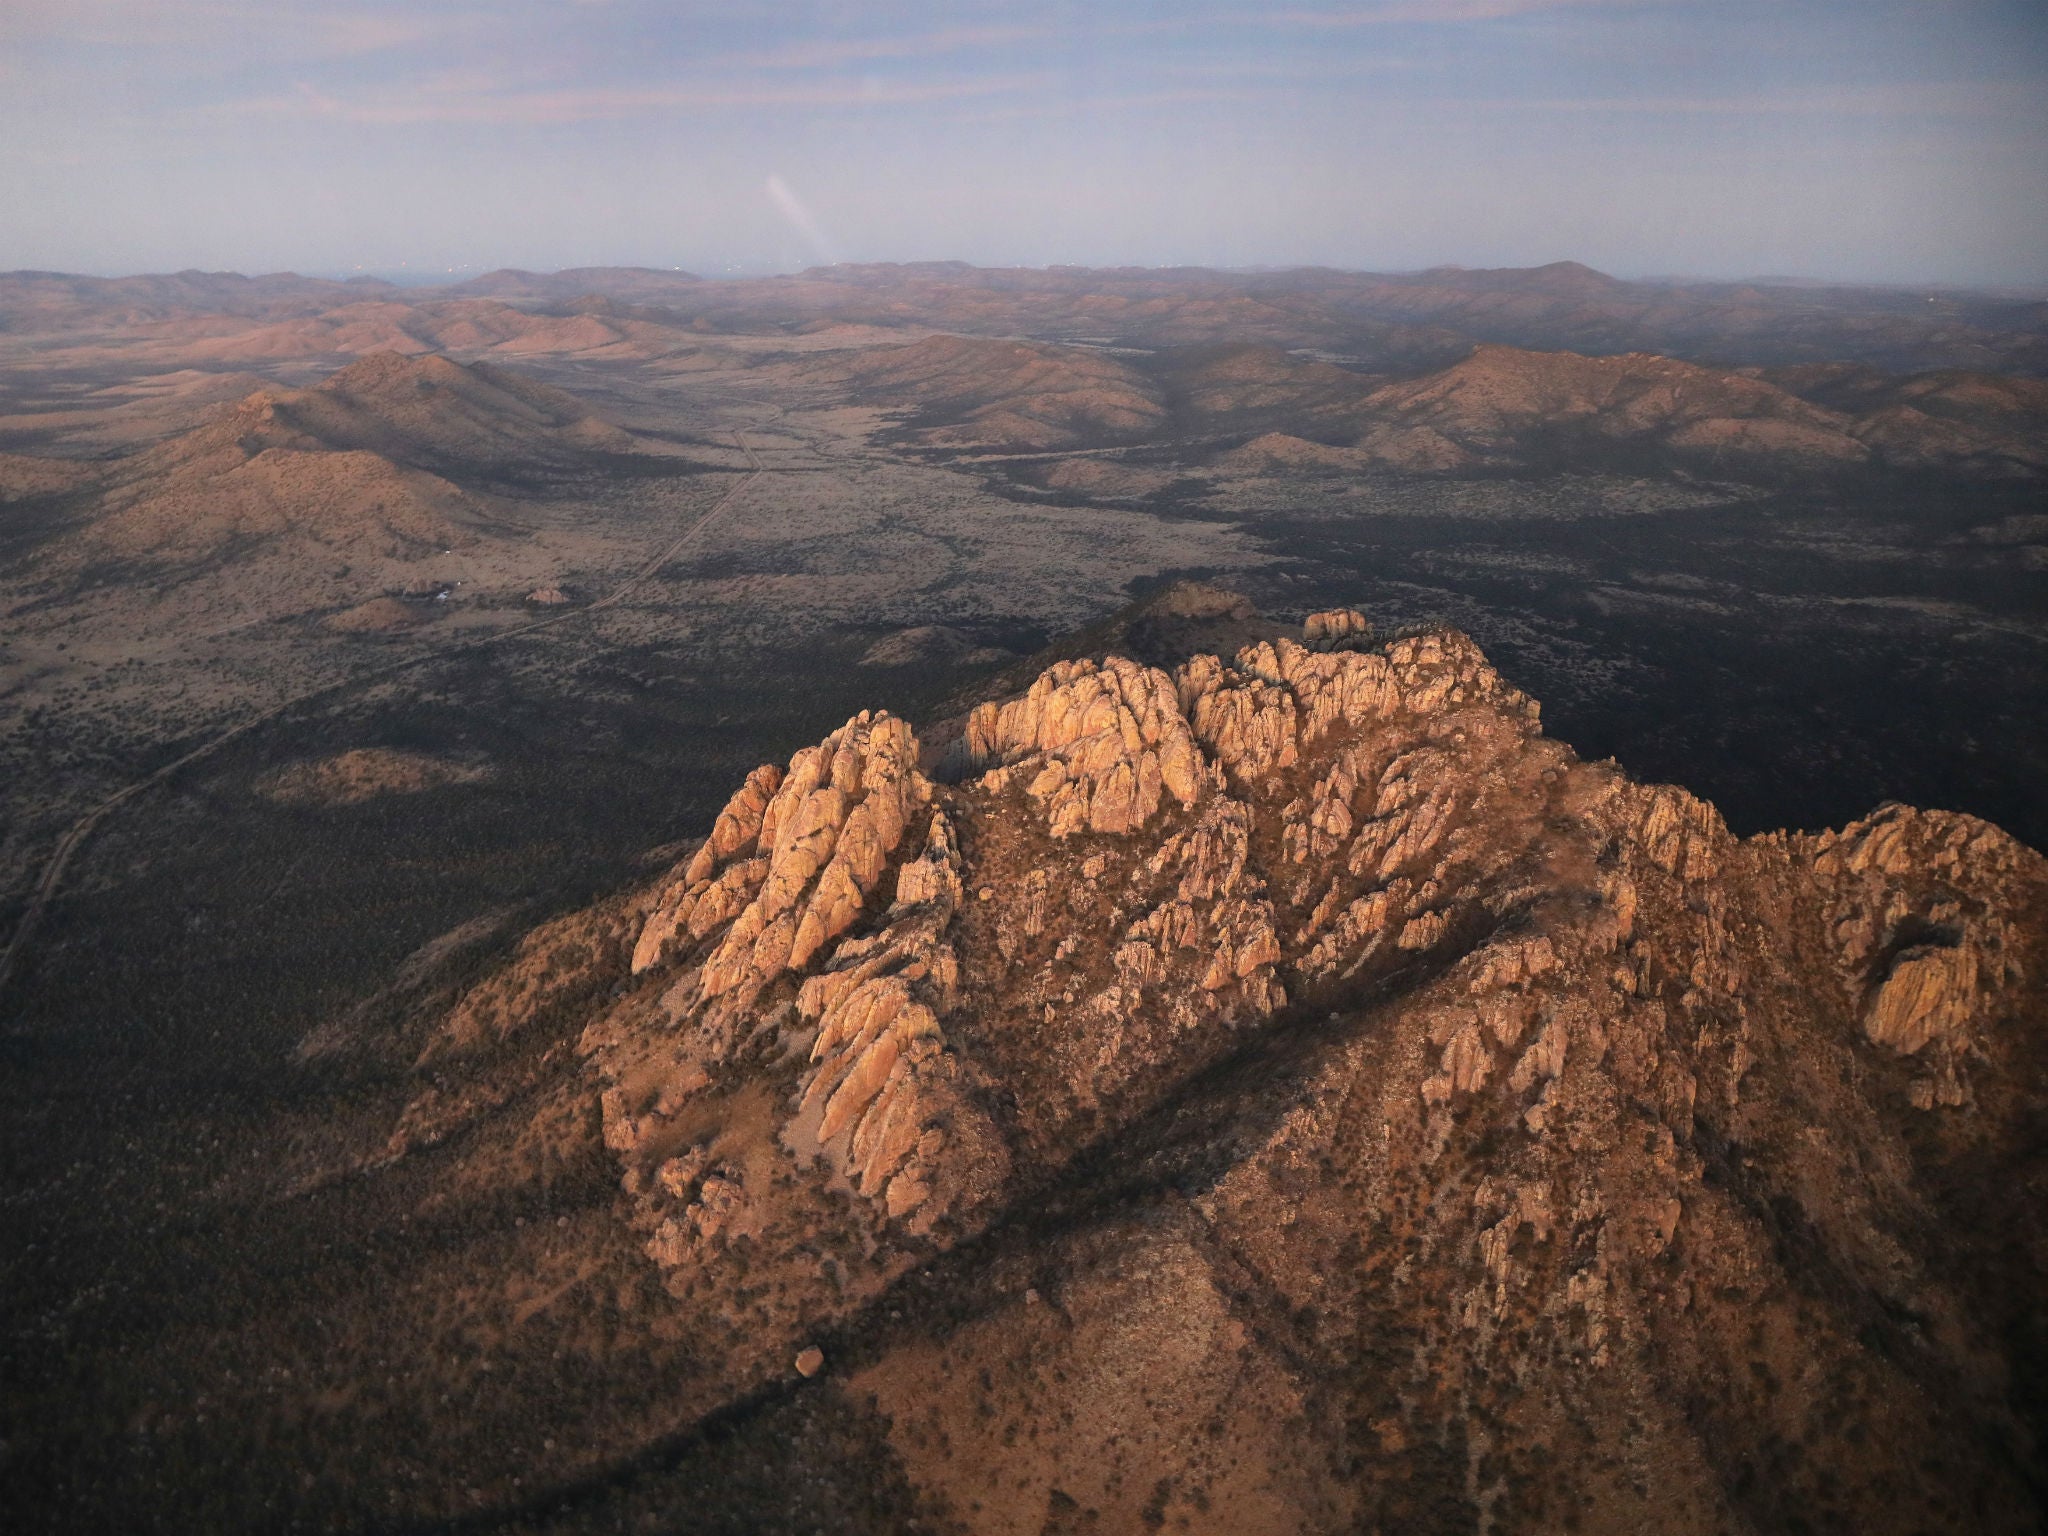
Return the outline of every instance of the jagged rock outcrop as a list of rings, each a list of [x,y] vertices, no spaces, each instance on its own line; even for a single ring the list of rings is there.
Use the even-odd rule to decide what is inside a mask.
[[[1914,1066],[1909,1092],[1915,1107],[1960,1106],[1969,1098],[1969,1061],[1986,1059],[1988,1045],[1980,1032],[1987,996],[2022,982],[2025,939],[2012,913],[1985,901],[1974,889],[1988,876],[2012,881],[2027,863],[2026,851],[1996,830],[1970,817],[1889,806],[1838,834],[1829,833],[1797,845],[1830,888],[1826,919],[1850,1007],[1857,1009],[1866,1038]]]
[[[1055,1529],[1085,1506],[1108,1528],[1513,1530],[2018,1529],[2040,1512],[2028,1479],[2044,1404],[2022,1366],[2048,1323],[2036,1281],[2048,1262],[2038,1203],[2048,1171],[2026,1128],[2048,1100],[2048,862],[1980,820],[1892,806],[1839,833],[1734,837],[1713,808],[1675,787],[1645,787],[1542,736],[1536,707],[1450,630],[1370,642],[1363,617],[1338,610],[1305,631],[1161,669],[1116,657],[1059,662],[1015,696],[976,707],[927,777],[907,723],[872,713],[741,784],[703,843],[653,888],[611,906],[610,985],[572,1035],[636,1239],[690,1326],[722,1330],[700,1387],[708,1411],[819,1347],[933,1510],[969,1529]],[[1129,1425],[1078,1460],[1025,1448],[1056,1423]],[[450,1027],[510,1039],[512,989],[489,982],[491,1007],[460,1003]],[[954,1297],[921,1315],[905,1295]]]
[[[606,1144],[623,1161],[625,1189],[638,1200],[649,1254],[686,1288],[698,1267],[735,1240],[801,1242],[801,1225],[775,1221],[762,1157],[732,1159],[711,1175],[708,1145],[677,1154],[698,1103],[730,1089],[736,1073],[772,1031],[774,1048],[807,1064],[780,1133],[780,1155],[823,1162],[836,1180],[914,1236],[927,1235],[939,1219],[984,1205],[1002,1176],[1003,1144],[972,1099],[939,1020],[955,1005],[958,965],[944,937],[961,900],[960,859],[945,812],[929,808],[935,788],[916,768],[917,743],[904,721],[866,712],[786,766],[756,769],[721,812],[711,834],[656,892],[631,953],[630,972],[658,976],[658,989],[590,1026],[581,1043],[610,1079],[601,1099]],[[866,916],[881,926],[848,934]]]
[[[1361,647],[1370,641],[1373,627],[1365,617],[1354,610],[1338,609],[1309,614],[1303,624],[1303,641],[1309,649],[1325,651]]]
[[[1163,673],[1112,657],[1100,665],[1084,661],[1056,664],[1020,699],[1002,705],[984,704],[968,718],[961,762],[969,769],[1005,764],[991,783],[1008,784],[1007,765],[1029,760],[1037,769],[1029,784],[1029,796],[1043,804],[1054,837],[1066,837],[1078,831],[1121,833],[1141,829],[1159,808],[1163,790],[1184,806],[1192,805],[1199,791],[1200,761],[1186,723]]]
[[[722,927],[722,938],[703,964],[692,1003],[724,1000],[725,1012],[744,1007],[783,972],[802,969],[823,944],[847,930],[880,880],[912,812],[929,798],[929,787],[915,768],[916,742],[901,721],[864,714],[820,745],[796,755],[785,775],[770,766],[756,771],[720,815],[712,835],[669,889],[635,949],[634,969],[644,971],[683,930],[698,938]]]

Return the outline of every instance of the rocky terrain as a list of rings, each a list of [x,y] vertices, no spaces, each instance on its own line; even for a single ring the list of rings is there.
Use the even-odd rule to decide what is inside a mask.
[[[764,464],[756,505],[710,538],[703,563],[669,563],[605,642],[664,653],[677,622],[735,648],[715,665],[750,671],[763,643],[841,676],[896,631],[949,632],[877,656],[902,679],[995,665],[1163,577],[1214,573],[1292,616],[1360,595],[1402,622],[1457,622],[1546,700],[1574,742],[1653,776],[1685,772],[1747,831],[1775,819],[1814,826],[1889,795],[1977,811],[2038,839],[2039,735],[2018,726],[2041,706],[2044,395],[2025,358],[2040,317],[2018,296],[1622,283],[1568,264],[1519,272],[1413,274],[995,271],[940,264],[729,283],[643,269],[501,274],[446,288],[197,273],[117,279],[0,275],[0,683],[25,727],[0,740],[10,795],[2,902],[33,880],[31,847],[60,835],[62,817],[243,714],[359,672],[366,647],[417,655],[593,603]],[[626,664],[641,697],[669,661]]]
[[[1468,274],[994,272],[941,265],[726,283],[661,272],[504,273],[450,290],[270,278],[0,279],[0,939],[35,927],[1,986],[0,1500],[11,1528],[270,1528],[588,1530],[1932,1529],[2039,1526],[2041,957],[2048,575],[2037,316],[2023,297],[1618,282],[1574,267]]]
[[[164,1395],[171,1378],[140,1368],[138,1448],[86,1447],[66,1489],[86,1509],[172,1464],[223,1527],[270,1523],[281,1501],[317,1525],[463,1518],[477,1528],[575,1531],[630,1521],[707,1530],[2028,1530],[2041,1524],[2047,1177],[2036,1132],[2047,1089],[2048,863],[1982,820],[1891,805],[1832,833],[1735,837],[1708,803],[1576,757],[1461,633],[1439,629],[1384,639],[1349,609],[1271,625],[1233,595],[1182,586],[1075,644],[1025,685],[923,728],[872,710],[746,780],[664,875],[534,929],[479,972],[460,932],[420,953],[386,995],[308,1038],[303,1057],[335,1107],[285,1110],[291,1155],[263,1176],[230,1175],[221,1196],[288,1236],[336,1220],[369,1267],[280,1265],[261,1326],[185,1323],[178,1357],[211,1362],[203,1409]],[[304,1484],[217,1483],[192,1470],[255,1444]],[[30,1417],[9,1430],[22,1466],[50,1469]]]

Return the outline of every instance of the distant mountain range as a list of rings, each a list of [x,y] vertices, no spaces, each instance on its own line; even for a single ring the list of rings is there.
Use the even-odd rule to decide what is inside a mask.
[[[1132,357],[1045,343],[937,336],[907,345],[818,358],[808,371],[915,407],[905,440],[920,446],[1022,451],[1175,440],[1240,441],[1222,461],[1231,467],[1437,473],[1540,469],[1612,459],[1642,470],[1694,469],[1745,478],[1771,478],[1872,466],[1996,477],[2028,477],[2048,472],[2048,381],[1951,371],[1896,378],[1863,365],[1721,370],[1645,353],[1593,357],[1482,344],[1449,366],[1404,378],[1354,372],[1266,346],[1202,347]]]
[[[527,307],[569,305],[586,296],[663,311],[671,323],[714,332],[813,324],[909,325],[980,333],[1099,339],[1153,347],[1255,339],[1289,347],[1334,347],[1379,367],[1447,360],[1461,346],[1484,343],[1597,354],[1646,351],[1728,366],[1852,361],[1897,371],[1955,368],[2048,374],[2048,302],[2038,297],[1848,285],[1624,282],[1572,261],[1531,268],[1372,274],[1314,268],[1245,272],[1200,269],[978,268],[959,263],[844,265],[775,278],[708,281],[687,273],[646,268],[577,268],[547,275],[506,269],[445,286],[401,287],[373,278],[339,282],[280,274],[256,277],[200,272],[108,279],[31,272],[0,274],[0,334],[46,334],[114,320],[124,325],[212,314],[277,320],[315,315],[367,297],[410,305],[479,296]]]

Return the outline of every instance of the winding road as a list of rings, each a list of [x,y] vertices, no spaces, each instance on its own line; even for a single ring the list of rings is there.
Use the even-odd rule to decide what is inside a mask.
[[[60,836],[30,896],[28,905],[0,957],[0,997],[5,991],[61,884],[71,859],[94,832],[123,806],[231,742],[309,702],[347,691],[435,660],[486,647],[571,622],[619,604],[659,573],[761,477],[765,469],[742,432],[731,434],[749,466],[747,473],[678,535],[603,595],[583,606],[486,635],[444,645],[297,693],[218,733],[146,777],[119,790],[83,814]]]

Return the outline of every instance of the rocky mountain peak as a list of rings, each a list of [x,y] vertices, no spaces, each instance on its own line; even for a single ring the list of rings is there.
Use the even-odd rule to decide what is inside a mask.
[[[2011,1453],[2029,1431],[1989,1360],[2018,1315],[2012,1283],[2048,1255],[2038,1223],[1988,1241],[1969,1229],[1968,1170],[2012,1145],[2043,1086],[2048,861],[1974,818],[1890,806],[1839,833],[1734,838],[1709,804],[1574,756],[1465,635],[1441,629],[1374,642],[1364,615],[1335,609],[1284,635],[1160,668],[1115,655],[1057,661],[1015,694],[979,704],[938,754],[904,720],[871,712],[740,785],[704,842],[651,889],[556,923],[460,1003],[427,1055],[445,1073],[487,1016],[508,1036],[564,995],[590,996],[577,1039],[628,1219],[679,1305],[733,1330],[707,1402],[749,1389],[824,1335],[853,1340],[913,1484],[945,1492],[1021,1477],[1036,1500],[1093,1477],[1096,1508],[1119,1508],[1115,1482],[1197,1475],[1206,1389],[1247,1371],[1274,1420],[1236,1428],[1238,1454],[1290,1468],[1273,1528],[1320,1528],[1408,1509],[1452,1434],[1489,1470],[1451,1482],[1503,1518],[1569,1505],[1690,1530],[1819,1507],[1882,1524],[1905,1497],[1928,1528],[1963,1528],[1941,1477],[1893,1470],[1904,1446],[1983,1471],[1987,1508],[2021,1508]],[[1151,1438],[1126,1449],[1018,1452],[970,1427],[921,1438],[880,1298],[945,1253],[986,1316],[950,1335],[949,1352],[990,1379],[1038,1348],[1072,1377],[1031,1413],[1095,1411],[1076,1341],[1105,1331],[1148,1364]],[[1048,1208],[1089,1211],[1034,1238],[1028,1262],[1071,1332],[1040,1340],[1015,1293],[974,1278]],[[391,1150],[432,1144],[504,1097],[427,1092],[406,1115]],[[1130,1308],[1131,1275],[1173,1273],[1186,1306],[1239,1320],[1189,1341],[1172,1313]],[[1780,1457],[1762,1483],[1739,1468],[1835,1424],[1858,1427],[1824,1462]],[[1587,1457],[1627,1420],[1656,1480]]]

